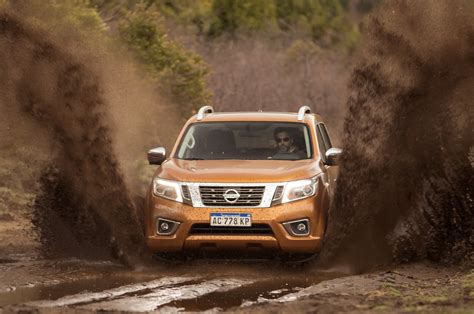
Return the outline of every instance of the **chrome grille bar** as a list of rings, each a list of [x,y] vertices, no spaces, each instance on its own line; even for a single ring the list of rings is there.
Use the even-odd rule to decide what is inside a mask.
[[[261,203],[263,195],[265,188],[264,186],[250,186],[246,187],[238,186],[229,186],[225,187],[219,186],[199,186],[201,198],[203,205],[210,206],[221,205],[219,206],[225,207],[230,206],[234,207],[243,206],[257,206]],[[234,202],[228,202],[225,198],[225,193],[230,190],[236,191],[239,195],[239,198]]]
[[[260,208],[270,207],[276,188],[282,183],[208,183],[186,182],[192,201],[193,207],[228,208],[243,208],[247,207]],[[234,203],[229,203],[224,199],[223,194],[230,189],[236,190],[240,195],[239,199]]]

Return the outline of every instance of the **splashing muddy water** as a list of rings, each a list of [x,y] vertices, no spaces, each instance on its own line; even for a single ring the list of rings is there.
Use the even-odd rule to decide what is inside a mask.
[[[13,126],[21,128],[23,124],[29,124],[31,145],[35,145],[35,137],[45,137],[54,151],[54,159],[44,173],[41,180],[42,191],[35,200],[33,221],[38,229],[43,248],[50,252],[65,252],[80,255],[110,256],[111,251],[128,263],[133,263],[142,250],[144,241],[139,222],[114,151],[113,132],[110,122],[107,101],[104,97],[100,79],[87,62],[65,50],[48,35],[32,28],[11,13],[0,13],[0,69],[1,103],[6,109],[8,119],[17,119],[23,123]]]
[[[337,194],[331,212],[323,260],[338,260],[352,265],[358,271],[379,263],[418,258],[427,258],[437,261],[474,261],[474,218],[473,197],[474,177],[472,158],[474,147],[473,139],[474,111],[474,4],[468,0],[430,2],[392,1],[385,4],[368,21],[361,57],[352,74],[348,104],[348,113],[345,119],[343,144],[345,151],[338,181]]]
[[[339,259],[360,269],[379,263],[425,257],[435,260],[473,260],[473,167],[473,135],[474,19],[472,3],[460,0],[422,4],[396,0],[385,4],[369,21],[361,58],[352,75],[343,143],[346,153],[343,160],[336,199],[331,211],[326,244],[322,257],[327,260]],[[13,14],[0,13],[0,105],[5,114],[0,120],[25,129],[26,143],[47,142],[55,156],[40,178],[42,190],[36,199],[33,219],[44,248],[49,251],[106,257],[112,252],[131,264],[141,254],[144,242],[135,207],[117,156],[116,132],[111,121],[111,105],[104,93],[104,85],[94,66],[81,54],[72,53],[49,35],[33,28]],[[118,145],[124,152],[128,145]]]

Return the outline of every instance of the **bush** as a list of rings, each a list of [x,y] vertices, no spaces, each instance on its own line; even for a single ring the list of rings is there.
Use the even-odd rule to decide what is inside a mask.
[[[154,0],[153,2],[157,7],[159,11],[164,17],[172,19],[179,22],[182,25],[187,26],[196,27],[198,34],[204,34],[209,31],[212,17],[212,10],[213,0],[175,0],[171,1],[167,0]]]
[[[242,0],[238,1],[230,0],[214,0],[212,7],[212,22],[208,34],[211,36],[217,36],[226,33],[234,33],[238,30],[246,32],[249,31],[261,30],[265,27],[270,27],[276,25],[276,7],[274,1],[258,0]]]
[[[119,29],[121,37],[127,44],[137,55],[153,78],[158,79],[161,84],[171,92],[171,94],[182,107],[182,112],[185,114],[201,106],[209,103],[210,95],[206,90],[205,77],[209,70],[202,60],[201,57],[181,47],[169,40],[161,24],[161,15],[155,10],[141,5],[132,11],[121,21]]]
[[[95,8],[91,6],[91,2],[87,0],[77,1],[33,0],[27,1],[6,1],[5,6],[13,11],[19,12],[24,16],[28,17],[28,23],[37,24],[39,28],[53,31],[58,28],[74,29],[79,35],[88,38],[93,37],[103,36],[108,28]],[[99,39],[105,39],[102,37]]]
[[[339,1],[327,0],[276,0],[278,23],[280,29],[287,31],[294,30],[309,34],[314,41],[319,43],[324,46],[331,46],[335,44],[341,43],[345,46],[352,47],[354,43],[358,38],[358,34],[357,30],[347,19],[345,10]]]

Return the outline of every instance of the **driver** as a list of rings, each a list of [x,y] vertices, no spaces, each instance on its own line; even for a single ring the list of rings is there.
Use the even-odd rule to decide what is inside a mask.
[[[304,158],[305,156],[304,152],[298,150],[298,147],[295,145],[293,137],[289,129],[280,127],[275,129],[274,134],[274,138],[276,143],[277,151],[272,159],[284,159],[291,160]]]
[[[293,138],[288,131],[282,128],[276,128],[274,132],[274,136],[278,152],[289,153],[294,152],[298,149],[297,148],[294,144],[294,140]]]

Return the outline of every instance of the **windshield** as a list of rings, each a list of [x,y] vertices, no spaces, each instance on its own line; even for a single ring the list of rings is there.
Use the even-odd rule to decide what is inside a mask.
[[[189,126],[182,139],[177,151],[176,158],[188,160],[210,160],[231,159],[254,160],[295,160],[308,159],[312,157],[311,140],[307,126],[303,123],[273,122],[204,122],[202,123],[195,123]]]

